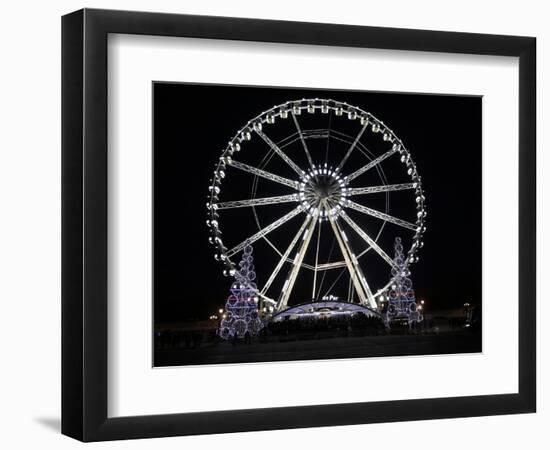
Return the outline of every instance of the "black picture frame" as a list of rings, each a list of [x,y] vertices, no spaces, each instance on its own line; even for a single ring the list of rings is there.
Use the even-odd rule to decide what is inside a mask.
[[[235,18],[84,9],[62,17],[62,433],[83,441],[91,441],[356,424],[536,412],[536,54],[536,38],[527,37],[431,31]],[[518,393],[507,394],[271,408],[109,418],[107,414],[108,385],[107,376],[107,192],[107,38],[109,33],[200,38],[281,43],[508,56],[519,57],[519,292],[519,386]]]

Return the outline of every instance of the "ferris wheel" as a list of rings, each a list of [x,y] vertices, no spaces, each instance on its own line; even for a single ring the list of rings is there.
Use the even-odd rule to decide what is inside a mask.
[[[390,255],[396,234],[403,237],[405,261],[401,271],[418,260],[417,251],[421,248],[426,216],[425,197],[417,167],[405,145],[388,126],[368,112],[346,103],[329,99],[312,98],[290,101],[277,105],[253,118],[235,134],[219,157],[209,186],[207,206],[210,242],[215,248],[215,258],[224,265],[223,275],[234,276],[238,268],[239,255],[249,246],[263,244],[271,257],[256,261],[258,296],[272,314],[288,309],[290,303],[314,302],[329,298],[356,303],[371,309],[377,308],[389,286],[387,271],[398,269]]]

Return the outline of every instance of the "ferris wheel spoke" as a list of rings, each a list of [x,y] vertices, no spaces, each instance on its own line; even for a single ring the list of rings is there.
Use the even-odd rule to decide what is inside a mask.
[[[314,164],[312,158],[305,141],[304,136],[301,129],[296,117],[293,112],[291,115],[293,119],[295,125],[305,153],[307,158],[311,168],[312,166],[313,168]]]
[[[335,262],[320,264],[317,266],[317,270],[320,271],[324,271],[337,268],[345,267],[346,265],[345,261],[337,261]]]
[[[371,169],[375,167],[383,161],[394,154],[399,151],[397,146],[388,151],[376,158],[366,165],[354,172],[347,176],[346,178],[348,182],[352,180],[366,172]]]
[[[255,175],[293,188],[297,188],[297,182],[291,180],[272,173],[249,165],[232,159],[230,165],[241,170]]]
[[[297,207],[282,217],[268,225],[236,246],[231,249],[226,253],[229,258],[245,248],[246,246],[251,244],[270,233],[303,211],[301,207]]]
[[[302,176],[303,172],[294,162],[291,158],[287,155],[262,131],[257,129],[256,132],[267,144],[272,150],[276,153],[300,176]]]
[[[300,200],[298,194],[290,194],[288,195],[277,196],[233,201],[221,202],[216,204],[215,206],[217,210],[226,209],[260,206],[274,204],[281,204],[291,202],[296,202]]]
[[[414,183],[405,183],[401,184],[396,184],[375,186],[354,188],[351,188],[346,191],[346,195],[349,196],[368,194],[374,193],[398,191],[411,189],[415,189]]]
[[[286,307],[298,275],[307,250],[317,223],[316,216],[313,217],[308,226],[299,250],[295,258],[289,275],[284,284],[276,307],[276,311],[280,311]]]
[[[347,152],[342,160],[338,166],[337,165],[336,171],[340,172],[343,167],[347,161],[362,136],[368,125],[368,122],[365,122],[364,126],[362,128],[349,148]]]
[[[331,217],[330,222],[347,265],[348,270],[361,304],[376,307],[376,305],[369,286],[359,266],[358,260],[351,250],[346,236],[335,219]]]
[[[345,205],[357,211],[397,225],[411,230],[416,232],[417,225],[384,213],[348,200]]]
[[[297,140],[298,140],[298,134],[299,133],[295,132],[281,139],[277,142],[276,143],[279,148],[283,149]]]
[[[362,229],[342,210],[341,216],[359,236],[365,240],[369,246],[375,250],[390,266],[394,267],[394,262],[380,246]]]
[[[284,253],[281,257],[277,265],[264,286],[261,291],[260,294],[265,296],[268,290],[283,266],[287,260],[292,250],[296,245],[299,239],[303,234],[310,220],[311,216],[307,215],[302,225],[299,230],[294,237]]]

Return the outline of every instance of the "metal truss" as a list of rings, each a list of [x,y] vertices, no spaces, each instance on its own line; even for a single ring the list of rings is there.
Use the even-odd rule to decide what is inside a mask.
[[[262,229],[233,248],[227,251],[227,257],[231,257],[240,251],[243,250],[246,245],[250,245],[273,231],[297,215],[302,211],[301,207],[297,207],[285,215]]]
[[[330,222],[340,248],[346,262],[351,279],[360,300],[360,304],[372,306],[372,305],[376,305],[369,286],[363,274],[356,257],[351,250],[347,239],[338,224],[336,218],[331,218]]]
[[[280,271],[285,262],[287,262],[289,256],[299,239],[303,234],[306,227],[311,220],[311,216],[307,215],[303,223],[298,232],[294,237],[284,253],[281,257],[277,265],[262,289],[259,293],[263,296],[265,296],[268,290]]]
[[[405,183],[401,184],[397,184],[376,186],[353,188],[351,188],[346,191],[346,195],[350,196],[375,193],[399,191],[403,190],[414,189],[415,187],[414,183]]]
[[[362,167],[346,177],[346,180],[349,182],[376,166],[386,159],[391,156],[398,151],[397,148],[393,148],[376,158],[366,165]]]
[[[365,240],[367,244],[381,256],[389,265],[393,267],[394,263],[392,259],[365,231],[361,228],[343,211],[340,215],[350,226],[359,236]]]
[[[417,225],[384,213],[374,209],[358,204],[350,200],[349,199],[345,205],[355,210],[369,215],[377,218],[397,225],[414,231],[417,229]]]
[[[296,128],[305,153],[309,163],[310,167],[314,166],[313,160],[310,153],[305,141],[304,136],[301,129],[296,117],[294,113],[291,113],[293,120],[294,123]]]
[[[263,131],[256,129],[256,133],[265,141],[274,152],[278,155],[300,176],[303,174],[302,170],[277,146]]]
[[[340,172],[350,156],[359,141],[362,136],[368,125],[368,122],[365,122],[365,123],[358,134],[346,153],[344,157],[336,169],[337,172]]]
[[[289,194],[280,196],[268,197],[251,199],[234,201],[222,202],[215,204],[216,209],[220,210],[225,209],[237,208],[246,207],[250,207],[274,204],[281,204],[291,202],[296,202],[300,200],[298,194]]]
[[[232,160],[230,164],[231,166],[250,173],[272,181],[288,186],[292,188],[296,188],[298,181],[293,181],[283,177],[249,165],[235,160]]]
[[[291,269],[288,277],[283,286],[283,288],[276,307],[276,311],[280,311],[286,307],[295,283],[312,236],[318,221],[313,218],[307,228],[302,243],[293,263],[293,267]]]

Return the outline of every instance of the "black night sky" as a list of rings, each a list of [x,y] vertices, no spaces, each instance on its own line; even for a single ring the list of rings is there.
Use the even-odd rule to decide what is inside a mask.
[[[224,305],[230,283],[222,274],[222,265],[213,258],[214,250],[208,243],[206,197],[214,166],[231,137],[254,116],[278,104],[303,98],[329,98],[349,103],[369,112],[389,126],[404,143],[411,153],[422,179],[428,213],[424,247],[419,251],[420,261],[412,266],[412,279],[417,297],[426,300],[426,306],[434,310],[458,307],[466,301],[481,304],[481,125],[482,99],[477,97],[277,88],[162,83],[153,83],[154,108],[154,310],[156,323],[207,318]],[[234,244],[240,243],[239,232],[245,237],[257,231],[251,213],[242,208],[221,219],[223,235]],[[252,177],[240,178],[229,167],[226,181],[227,188],[222,184],[223,201],[247,198],[238,190],[248,188]],[[364,262],[379,283],[390,278],[389,266],[381,260],[368,260],[377,257],[370,252]],[[392,225],[383,230],[379,242],[392,257],[395,235],[411,236]],[[414,221],[406,207],[401,193],[391,193],[390,214]],[[274,232],[273,239],[287,239],[281,246],[284,250],[302,222],[298,219]],[[395,155],[396,161],[381,163],[390,183],[406,182],[400,174],[394,179],[393,172],[405,172]],[[255,246],[256,268],[260,284],[268,277],[261,270],[267,264],[259,241]],[[265,180],[259,186],[258,197],[283,194],[276,185],[270,192],[271,182]],[[264,215],[259,221],[266,224],[288,212],[291,206],[287,205],[268,218],[264,209],[255,208]],[[365,227],[379,226],[374,218],[365,219],[356,213],[352,218]],[[384,194],[374,194],[372,208],[383,210]],[[375,184],[376,180],[367,178],[357,186]],[[304,301],[308,294],[297,290],[295,295]],[[318,120],[328,120],[328,116],[316,114]],[[308,118],[304,118],[304,129],[308,129]],[[256,145],[263,144],[256,136]],[[244,162],[239,153],[236,158]],[[409,200],[415,196],[409,192]]]

